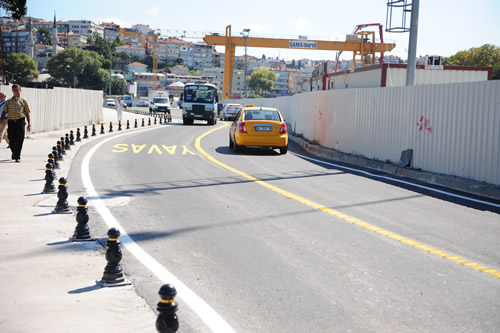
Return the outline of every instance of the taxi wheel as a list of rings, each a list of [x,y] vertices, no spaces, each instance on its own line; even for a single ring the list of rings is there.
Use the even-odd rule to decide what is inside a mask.
[[[236,152],[237,153],[241,151],[241,146],[236,143],[236,142],[235,140],[233,144],[234,146],[233,145],[234,152]]]
[[[229,147],[232,149],[234,147],[233,140],[232,142],[230,135],[229,138]]]
[[[281,147],[280,150],[280,154],[283,155],[287,153],[288,148],[286,145],[285,147]]]

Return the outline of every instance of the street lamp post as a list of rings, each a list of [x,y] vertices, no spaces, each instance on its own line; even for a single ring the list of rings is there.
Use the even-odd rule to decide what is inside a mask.
[[[251,29],[245,28],[247,29],[244,29],[242,34],[243,34],[245,45],[245,49],[244,68],[244,93],[246,99],[248,97],[247,84],[247,42],[250,30]]]

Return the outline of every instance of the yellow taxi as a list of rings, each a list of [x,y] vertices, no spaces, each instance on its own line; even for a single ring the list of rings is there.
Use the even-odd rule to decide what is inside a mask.
[[[229,146],[236,152],[240,152],[242,147],[267,147],[280,150],[280,154],[286,154],[288,149],[288,141],[287,126],[281,114],[278,109],[267,107],[262,107],[247,106],[238,112],[235,119],[231,125],[229,135]]]

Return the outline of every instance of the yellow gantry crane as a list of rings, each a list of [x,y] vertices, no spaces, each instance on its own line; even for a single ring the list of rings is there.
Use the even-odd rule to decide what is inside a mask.
[[[157,90],[158,79],[157,75],[158,71],[158,39],[161,35],[154,33],[155,29],[152,34],[144,34],[139,32],[129,31],[123,28],[120,28],[120,33],[123,34],[142,36],[146,36],[146,43],[150,43],[150,38],[154,39],[153,40],[152,44],[153,44],[152,50],[153,64],[153,79],[152,90]]]
[[[383,53],[391,50],[395,47],[395,43],[389,43],[375,42],[375,32],[362,32],[355,34],[357,36],[354,40],[338,41],[321,41],[317,40],[258,38],[243,36],[233,37],[231,34],[231,26],[227,25],[225,36],[214,34],[205,36],[204,40],[207,45],[212,45],[225,46],[224,82],[223,91],[223,99],[230,98],[232,87],[232,78],[234,69],[235,51],[236,47],[246,46],[251,47],[296,49],[305,50],[353,51],[353,63],[356,68],[356,63],[355,59],[357,55],[361,56],[361,62],[364,67],[365,63],[365,57],[371,54],[371,63],[375,65],[375,52]]]

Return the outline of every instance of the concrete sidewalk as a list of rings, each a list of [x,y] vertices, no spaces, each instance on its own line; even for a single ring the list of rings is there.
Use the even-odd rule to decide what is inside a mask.
[[[0,295],[0,332],[155,332],[156,313],[136,293],[133,286],[102,288],[96,285],[96,281],[101,279],[106,265],[105,250],[99,242],[70,242],[76,226],[76,201],[70,195],[68,202],[74,214],[51,214],[54,207],[42,203],[57,202],[57,192],[50,194],[41,194],[44,187],[45,166],[48,155],[60,137],[68,133],[70,129],[29,135],[25,140],[20,164],[10,160],[11,153],[4,141],[0,145],[1,197],[2,210],[0,214],[0,268],[1,272]],[[56,172],[58,178],[67,177],[72,158],[82,145],[98,138],[124,132],[117,131],[116,112],[112,109],[104,109],[105,134],[99,134],[100,127],[96,126],[97,136],[93,137],[89,126],[89,138],[76,143],[67,153]],[[131,130],[140,130],[142,116],[124,111],[122,125],[124,131],[126,120],[130,120]],[[139,129],[133,129],[133,120],[139,118]],[[114,133],[108,133],[109,121],[113,121]],[[91,235],[102,239],[107,235]],[[83,138],[83,125],[80,132]],[[58,185],[57,179],[53,184]]]

